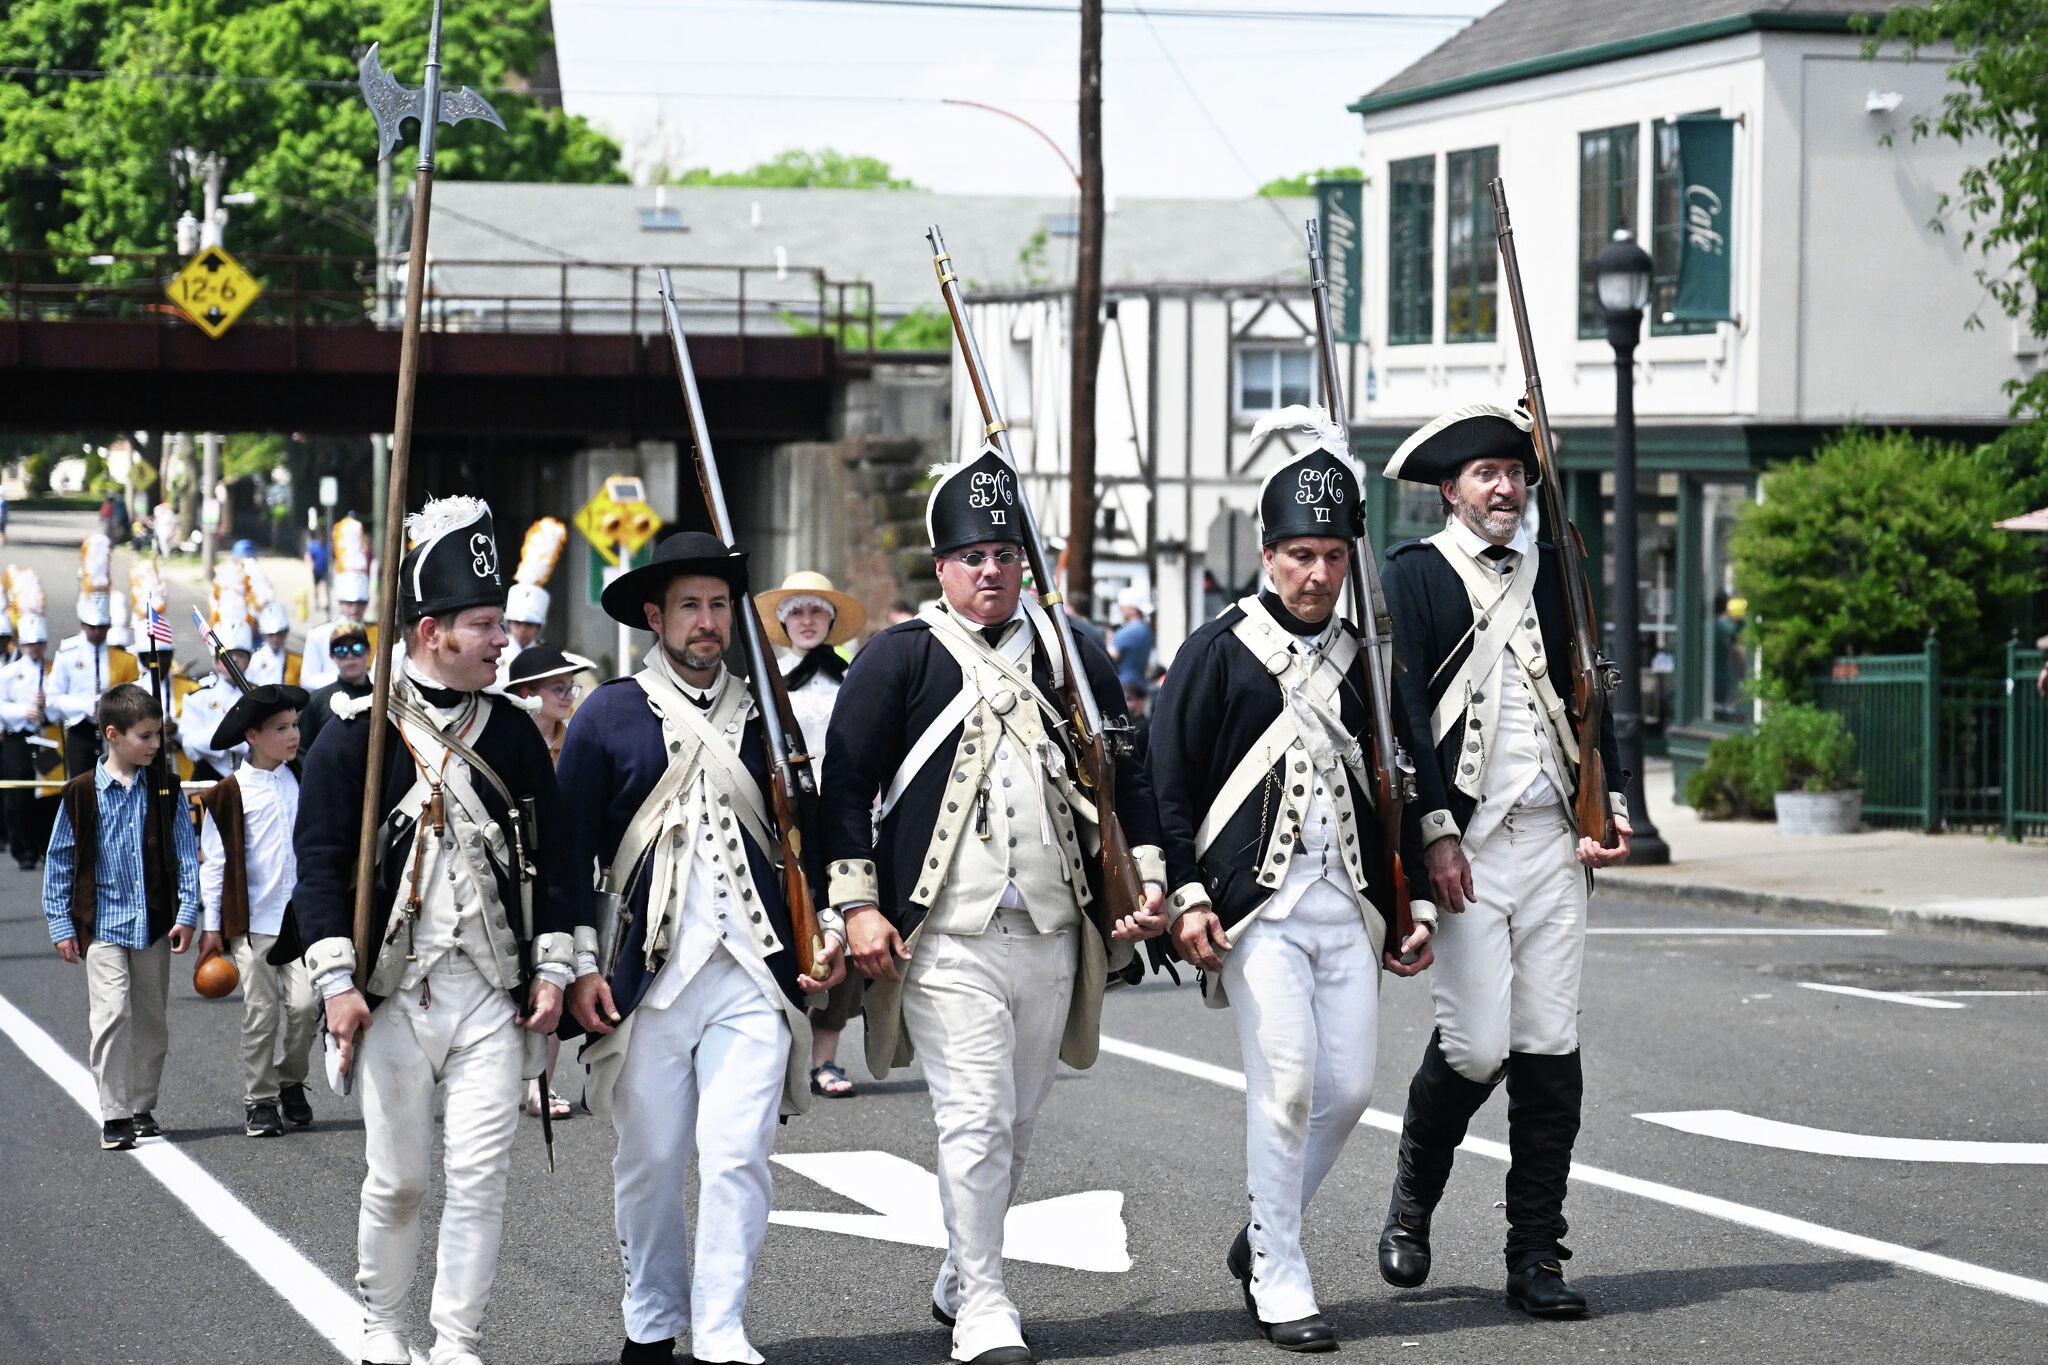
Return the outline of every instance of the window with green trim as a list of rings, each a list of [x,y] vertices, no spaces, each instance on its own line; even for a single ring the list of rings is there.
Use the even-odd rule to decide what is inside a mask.
[[[1447,342],[1487,342],[1496,339],[1498,258],[1489,184],[1498,175],[1498,148],[1488,147],[1448,153],[1446,160],[1446,242],[1447,276],[1445,332]]]
[[[1676,122],[1661,119],[1653,124],[1654,150],[1651,251],[1654,264],[1652,289],[1649,310],[1651,335],[1682,335],[1714,332],[1716,324],[1708,321],[1665,320],[1676,299],[1684,228],[1683,190],[1678,162],[1679,144]],[[1700,111],[1707,117],[1717,116],[1718,110]]]
[[[1579,334],[1583,339],[1606,336],[1605,316],[1597,296],[1594,262],[1597,253],[1612,240],[1615,230],[1636,224],[1638,126],[1626,125],[1580,134],[1580,221]]]
[[[1390,345],[1425,344],[1433,340],[1433,267],[1435,160],[1434,154],[1389,164],[1389,305],[1388,340]]]

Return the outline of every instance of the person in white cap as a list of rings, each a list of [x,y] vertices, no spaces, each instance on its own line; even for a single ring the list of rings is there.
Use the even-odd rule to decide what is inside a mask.
[[[540,640],[546,624],[551,598],[544,585],[553,572],[567,538],[567,527],[555,517],[541,517],[530,526],[522,542],[521,555],[508,590],[504,617],[508,642],[498,664],[498,688],[505,689],[514,659]]]
[[[47,711],[64,731],[63,748],[67,773],[75,775],[89,771],[98,758],[100,739],[96,725],[98,701],[108,688],[139,678],[139,668],[132,654],[109,646],[107,638],[111,623],[111,604],[108,592],[92,592],[80,597],[76,607],[81,632],[64,640],[56,650],[48,685]]]
[[[24,611],[14,629],[19,638],[19,655],[0,671],[0,779],[20,781],[37,777],[30,737],[39,733],[47,720],[48,680],[44,657],[48,633],[43,616]],[[34,870],[41,858],[46,842],[46,831],[54,812],[52,801],[38,799],[41,793],[28,787],[6,789],[6,824],[10,851],[19,869]]]
[[[256,628],[261,641],[252,654],[245,674],[252,687],[282,684],[296,685],[295,674],[304,672],[299,659],[288,651],[289,629],[289,616],[283,604],[273,601],[258,609]]]
[[[242,694],[229,677],[227,662],[216,657],[213,674],[201,687],[185,695],[178,714],[178,735],[180,746],[193,764],[193,781],[222,779],[241,765],[247,755],[246,744],[238,743],[225,751],[211,748],[215,733]],[[246,674],[253,650],[253,632],[247,620],[216,622],[213,629],[227,655]]]
[[[1119,624],[1108,641],[1107,651],[1117,667],[1120,682],[1126,687],[1134,685],[1145,687],[1149,682],[1154,646],[1154,632],[1149,618],[1152,610],[1151,595],[1145,588],[1133,584],[1118,594]]]

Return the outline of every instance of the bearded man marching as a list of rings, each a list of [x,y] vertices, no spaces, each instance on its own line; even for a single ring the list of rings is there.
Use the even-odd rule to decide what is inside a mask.
[[[1245,1070],[1248,1215],[1225,1260],[1262,1334],[1289,1351],[1334,1351],[1338,1339],[1318,1308],[1302,1243],[1302,1216],[1370,1102],[1375,1072],[1380,969],[1408,977],[1429,967],[1432,916],[1421,906],[1408,940],[1390,943],[1395,890],[1378,856],[1382,843],[1360,736],[1369,730],[1366,666],[1359,633],[1336,609],[1363,526],[1362,487],[1343,434],[1317,409],[1277,413],[1253,430],[1253,445],[1270,430],[1305,426],[1317,444],[1274,470],[1260,490],[1259,513],[1269,589],[1238,602],[1190,636],[1175,656],[1153,712],[1150,758],[1173,886],[1171,938],[1177,955],[1201,969],[1205,1002],[1234,1009]],[[1398,712],[1394,732],[1411,753],[1414,744]]]
[[[1429,892],[1442,914],[1431,980],[1437,1026],[1410,1087],[1389,1214],[1379,1246],[1382,1277],[1399,1288],[1423,1284],[1431,1264],[1430,1222],[1470,1119],[1505,1077],[1511,1162],[1506,1181],[1508,1303],[1535,1316],[1583,1315],[1587,1300],[1563,1280],[1564,1203],[1583,1090],[1577,1023],[1590,869],[1619,864],[1629,853],[1624,783],[1609,712],[1600,739],[1619,847],[1608,849],[1572,824],[1581,754],[1550,663],[1572,655],[1557,547],[1534,539],[1524,520],[1530,489],[1541,477],[1527,415],[1495,404],[1475,404],[1449,412],[1410,436],[1386,466],[1385,476],[1437,487],[1448,513],[1444,530],[1390,550],[1384,580],[1393,618],[1399,697],[1415,731],[1433,742],[1433,761],[1417,760],[1418,819],[1410,823],[1409,866],[1426,867]]]
[[[1100,929],[1087,912],[1100,896],[1095,808],[1067,748],[1061,652],[1046,610],[1023,595],[1022,508],[1014,471],[992,447],[972,462],[944,467],[928,501],[927,522],[944,600],[872,639],[852,663],[833,714],[820,822],[833,906],[845,914],[853,960],[871,980],[865,999],[867,1067],[878,1077],[921,1056],[939,1133],[938,1173],[949,1246],[932,1291],[934,1317],[953,1328],[952,1358],[987,1365],[1032,1360],[1001,1274],[1004,1223],[1058,1059],[1085,1069],[1097,1056],[1100,997],[1111,974],[1139,973],[1131,943],[1163,929],[1163,864],[1152,791],[1137,763],[1115,760],[1114,800],[1145,888],[1142,909]],[[1105,653],[1075,632],[1086,681],[1109,727],[1126,722],[1121,686]]]
[[[824,993],[844,978],[844,929],[830,912],[820,913],[825,980],[798,975],[795,932],[777,863],[763,718],[746,682],[725,666],[747,582],[747,552],[699,531],[665,538],[649,563],[606,587],[601,603],[615,621],[656,632],[660,646],[638,674],[604,683],[571,721],[558,772],[570,811],[566,838],[577,866],[606,868],[599,895],[579,888],[574,1019],[595,1038],[581,1053],[590,1070],[587,1099],[619,1135],[614,1175],[616,1225],[626,1272],[622,1365],[666,1365],[683,1335],[698,1363],[762,1361],[742,1322],[749,1283],[770,1210],[770,1157],[779,1117],[807,1107],[808,992]],[[693,1267],[686,1214],[688,1169],[694,1153],[700,1184]]]
[[[572,879],[553,764],[538,731],[519,709],[485,694],[505,641],[502,586],[490,508],[475,498],[432,501],[405,522],[414,547],[401,561],[399,603],[408,657],[392,678],[385,756],[370,941],[375,956],[357,988],[353,925],[355,871],[369,749],[371,697],[339,700],[306,760],[295,842],[299,878],[292,900],[328,1025],[363,1103],[367,1167],[361,1198],[358,1283],[365,1308],[364,1362],[410,1360],[404,1329],[436,1134],[435,1089],[445,1088],[443,1207],[431,1315],[436,1334],[430,1365],[474,1365],[498,1257],[510,1156],[524,1076],[539,1074],[575,960],[567,890]]]

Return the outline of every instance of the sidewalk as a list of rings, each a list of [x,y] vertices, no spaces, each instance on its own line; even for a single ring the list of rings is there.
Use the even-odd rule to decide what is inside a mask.
[[[2048,940],[2048,847],[1976,834],[1929,835],[1910,831],[1869,829],[1846,836],[1787,837],[1771,822],[1702,821],[1691,809],[1674,804],[1670,762],[1654,758],[1647,764],[1646,783],[1651,815],[1672,853],[1672,863],[1662,867],[1623,867],[1598,874],[1600,884],[1610,892],[1744,909],[1882,924],[1904,931],[1962,931]]]

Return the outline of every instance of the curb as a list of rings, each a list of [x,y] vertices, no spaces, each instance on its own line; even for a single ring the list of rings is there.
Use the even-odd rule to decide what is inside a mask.
[[[1650,900],[1704,904],[1718,908],[1799,918],[1841,921],[1889,928],[1904,933],[1964,935],[2031,942],[2048,942],[2048,926],[1944,912],[1936,908],[1911,909],[1684,882],[1609,878],[1596,889],[1610,895],[1631,895]]]

